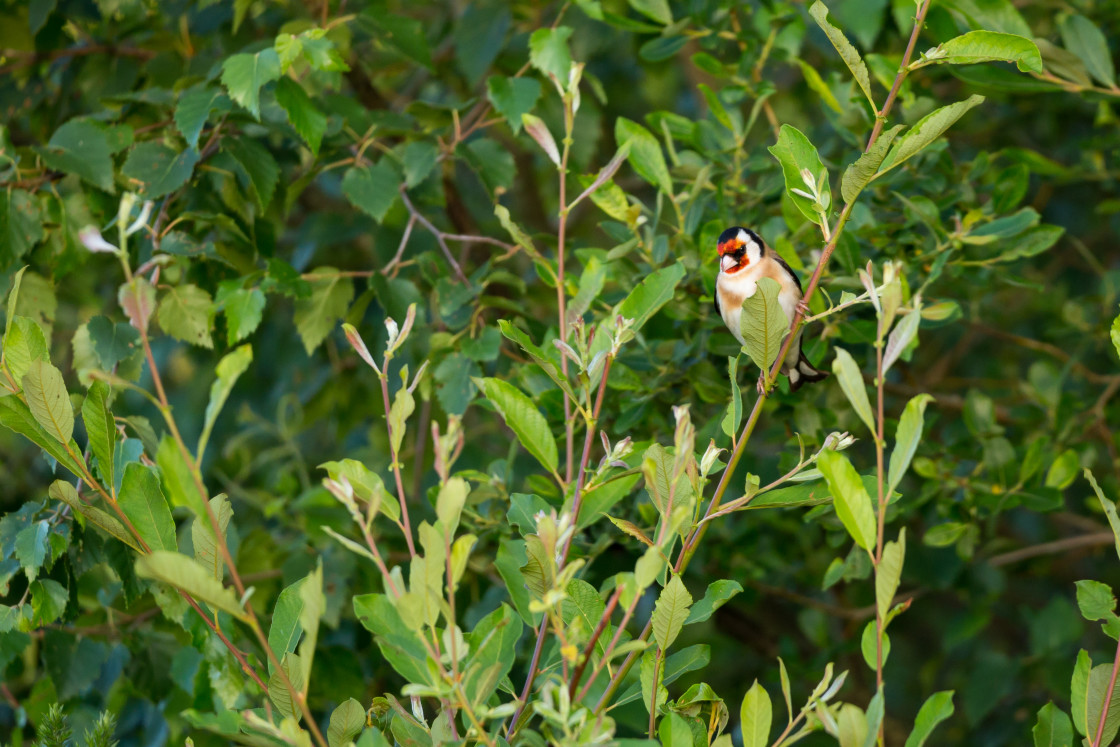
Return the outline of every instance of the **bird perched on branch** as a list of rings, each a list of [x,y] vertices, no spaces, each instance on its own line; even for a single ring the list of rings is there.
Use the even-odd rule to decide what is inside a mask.
[[[740,326],[743,300],[754,295],[759,280],[768,276],[780,285],[778,302],[790,321],[799,309],[804,317],[807,312],[800,281],[785,261],[775,252],[752,230],[734,225],[726,230],[719,237],[717,246],[720,264],[714,297],[715,308],[740,344],[744,343]],[[797,391],[803,383],[820,381],[828,376],[826,372],[816,369],[803,354],[800,329],[780,370],[789,378],[791,391]],[[764,390],[766,373],[764,371],[758,385],[760,393]]]

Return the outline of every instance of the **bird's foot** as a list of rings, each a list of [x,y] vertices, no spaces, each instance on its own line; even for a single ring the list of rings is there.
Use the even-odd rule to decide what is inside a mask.
[[[767,396],[767,390],[766,373],[764,370],[760,375],[756,385],[757,391],[759,395],[763,397]]]
[[[810,314],[808,302],[803,298],[797,305],[796,308],[797,313],[803,318],[807,318]]]

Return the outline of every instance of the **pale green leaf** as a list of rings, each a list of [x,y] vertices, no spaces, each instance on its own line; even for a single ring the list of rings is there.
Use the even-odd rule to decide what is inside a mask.
[[[487,82],[488,97],[497,112],[504,116],[513,132],[517,134],[522,126],[522,115],[531,112],[541,95],[541,84],[534,78],[525,77],[519,78],[510,78],[500,75],[490,76]]]
[[[82,406],[82,415],[88,439],[90,450],[97,459],[98,467],[107,487],[111,489],[116,484],[114,478],[114,457],[117,435],[114,419],[107,403],[109,387],[103,381],[96,381],[91,384]]]
[[[306,578],[300,589],[300,595],[303,605],[299,617],[300,625],[303,629],[304,637],[299,649],[299,654],[302,661],[303,684],[300,690],[306,698],[316,646],[320,620],[326,608],[326,598],[323,592],[323,571],[321,560],[316,567]]]
[[[967,112],[985,100],[983,96],[973,95],[966,100],[942,107],[925,116],[901,137],[896,139],[896,143],[880,165],[879,175],[897,167],[940,137],[943,133]]]
[[[334,709],[331,715],[327,735],[329,747],[344,747],[352,741],[362,731],[366,721],[366,710],[357,700],[350,698]]]
[[[837,347],[832,369],[844,393],[856,412],[872,434],[877,433],[871,406],[866,387],[858,366],[848,352],[842,348]]]
[[[375,165],[353,167],[347,170],[342,181],[342,190],[350,203],[380,223],[389,209],[399,198],[400,179],[391,166],[384,159]]]
[[[4,359],[8,370],[18,383],[28,371],[33,361],[39,359],[50,362],[49,345],[41,326],[33,320],[22,316],[17,315],[9,318],[9,324],[3,343]]]
[[[303,670],[303,663],[300,656],[294,653],[288,653],[281,659],[281,667],[287,676],[287,683],[279,670],[272,672],[267,683],[269,697],[281,714],[298,722],[303,717],[297,702],[293,695],[293,688],[297,695],[306,683],[302,680]]]
[[[851,72],[858,85],[874,111],[878,111],[871,89],[870,75],[866,66],[859,53],[848,40],[843,31],[832,24],[828,19],[828,8],[818,0],[809,8],[809,14],[817,23],[824,32]]]
[[[169,287],[159,304],[157,316],[161,328],[168,334],[182,341],[209,349],[213,347],[211,331],[214,313],[214,308],[210,293],[192,284]]]
[[[211,384],[209,400],[204,415],[204,423],[196,451],[197,457],[200,463],[214,425],[220,412],[229,396],[236,382],[254,359],[251,345],[245,344],[225,355],[217,364],[215,381]]]
[[[66,445],[71,441],[74,425],[74,413],[62,374],[57,368],[41,358],[36,358],[30,364],[21,382],[27,405],[35,419],[43,429],[61,444]]]
[[[195,560],[215,578],[221,581],[224,575],[223,559],[210,517],[195,517],[191,529]],[[224,542],[229,522],[232,516],[232,507],[225,494],[220,494],[209,500],[210,507],[218,521],[219,529]]]
[[[765,689],[755,680],[753,684],[744,697],[740,707],[740,725],[743,742],[743,747],[768,747],[772,716],[772,706],[770,697]]]
[[[1117,553],[1120,558],[1120,516],[1118,514],[1115,502],[1105,497],[1095,478],[1089,469],[1085,468],[1083,473],[1095,492],[1112,529]]]
[[[685,587],[679,576],[674,575],[669,582],[662,590],[656,603],[652,618],[652,624],[654,637],[663,653],[669,648],[675,640],[689,615],[689,609],[692,603],[692,597]]]
[[[128,545],[138,552],[143,551],[135,539],[118,519],[101,509],[82,502],[74,486],[62,480],[55,480],[48,490],[50,496],[67,504],[77,513],[81,514],[87,521],[103,531]]]
[[[1020,71],[1042,73],[1042,59],[1038,48],[1034,42],[1025,37],[992,31],[972,31],[945,42],[938,48],[942,55],[934,60],[939,63],[960,64],[972,64],[993,61],[1014,62]]]
[[[855,469],[843,454],[830,450],[824,450],[818,459],[818,466],[825,477],[834,500],[834,507],[839,518],[856,543],[870,554],[876,543],[876,520],[871,498]]]
[[[572,62],[567,42],[573,31],[570,27],[560,26],[556,28],[541,28],[533,32],[529,40],[530,64],[547,77],[555,77],[563,87],[567,87]]]
[[[740,318],[740,332],[743,342],[742,349],[760,369],[768,373],[771,366],[778,357],[783,339],[789,331],[790,321],[779,301],[780,285],[771,278],[761,278],[757,283],[755,292],[743,300]]]
[[[415,410],[415,399],[404,385],[396,393],[388,415],[391,437],[392,454],[399,454],[407,426],[407,420]]]
[[[892,450],[889,462],[887,495],[893,492],[908,469],[915,452],[921,440],[924,423],[924,413],[928,404],[934,400],[930,394],[922,393],[914,397],[908,402],[900,419],[896,432],[894,449]]]
[[[555,473],[558,465],[558,454],[556,444],[547,422],[534,403],[516,387],[504,381],[493,378],[475,379],[476,385],[497,409],[505,422],[513,431],[524,448],[528,451],[551,473]]]
[[[246,620],[247,616],[234,595],[233,591],[207,573],[205,569],[191,558],[176,552],[163,550],[157,550],[136,560],[137,575],[163,582],[183,591],[199,601],[204,602],[219,610],[225,611],[239,619]]]
[[[831,194],[827,172],[818,154],[817,150],[803,133],[793,126],[786,124],[781,127],[776,144],[767,148],[782,166],[787,196],[807,219],[817,224],[827,221],[827,213],[823,214],[816,209],[814,200],[799,193],[810,191],[802,172],[807,170],[814,184],[820,183],[822,205],[827,210],[831,203]]]
[[[876,600],[879,620],[886,621],[899,585],[906,552],[905,527],[900,531],[898,541],[887,542],[884,546],[882,558],[876,571],[875,580]]]
[[[157,199],[177,190],[186,184],[200,159],[200,152],[192,147],[179,152],[164,144],[155,142],[143,142],[134,147],[122,168],[122,173],[139,185],[139,195],[146,199]]]
[[[299,590],[308,578],[304,577],[284,588],[279,595],[273,609],[271,623],[268,636],[268,645],[278,659],[282,660],[286,654],[294,652],[303,631],[299,621],[305,603]],[[270,657],[268,667],[270,673],[274,672],[275,666]]]
[[[891,145],[900,132],[905,129],[905,125],[897,125],[889,129],[882,131],[871,148],[861,154],[859,158],[845,169],[841,183],[841,193],[844,200],[849,203],[853,203],[862,191],[875,177]]]
[[[279,79],[281,74],[280,61],[275,49],[267,48],[258,53],[252,54],[243,53],[228,57],[222,64],[221,80],[226,87],[232,99],[249,111],[255,119],[260,119],[260,90],[265,84]]]
[[[954,713],[953,696],[953,691],[941,691],[929,696],[923,704],[916,717],[914,728],[905,743],[905,747],[921,747],[938,724],[950,717]]]
[[[320,111],[300,84],[290,77],[283,77],[278,82],[275,93],[277,102],[286,113],[289,121],[298,134],[307,144],[313,156],[317,157],[322,140],[327,128],[327,117]]]
[[[1034,747],[1072,747],[1074,739],[1073,727],[1067,714],[1051,702],[1039,709],[1037,721],[1032,730]]]
[[[892,330],[889,336],[883,353],[882,370],[884,376],[888,371],[916,337],[921,320],[920,305],[916,300],[915,306]]]
[[[50,168],[77,176],[92,185],[107,192],[114,192],[112,154],[108,138],[101,127],[89,120],[73,119],[60,126],[53,134],[47,146],[35,149]]]
[[[730,599],[743,590],[742,585],[735,581],[721,579],[713,582],[709,585],[702,599],[691,606],[689,614],[685,621],[685,625],[702,622],[708,620],[714,612],[727,603]]]

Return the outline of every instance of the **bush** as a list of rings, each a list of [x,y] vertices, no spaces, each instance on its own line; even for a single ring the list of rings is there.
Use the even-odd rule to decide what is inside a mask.
[[[1120,388],[1115,174],[1117,88],[1104,9],[990,0],[799,3],[604,1],[469,4],[65,1],[1,7],[0,284],[8,288],[0,374],[0,501],[0,722],[15,741],[141,744],[435,745],[444,743],[729,745],[986,743],[1110,745],[1118,733],[1115,572],[1108,545],[1120,546],[1115,394]],[[790,320],[769,280],[744,302],[741,347],[713,311],[719,233],[733,225],[751,226],[800,277],[808,307]],[[792,391],[781,374],[793,326],[827,381]]]

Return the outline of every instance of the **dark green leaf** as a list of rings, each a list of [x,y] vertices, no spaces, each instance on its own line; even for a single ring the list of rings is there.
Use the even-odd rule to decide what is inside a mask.
[[[122,173],[139,184],[140,195],[146,199],[155,199],[171,193],[186,184],[200,158],[199,152],[193,148],[178,152],[163,144],[148,142],[137,145],[131,152],[122,169]]]
[[[83,180],[100,189],[110,192],[114,191],[113,178],[113,166],[109,142],[103,130],[91,121],[75,119],[65,123],[54,132],[47,146],[38,150],[45,163],[51,168],[78,176]]]

